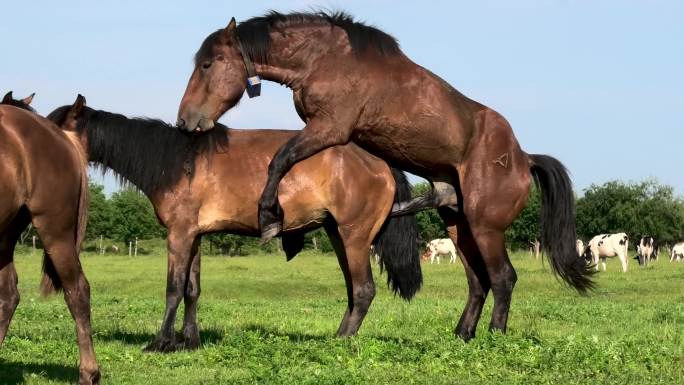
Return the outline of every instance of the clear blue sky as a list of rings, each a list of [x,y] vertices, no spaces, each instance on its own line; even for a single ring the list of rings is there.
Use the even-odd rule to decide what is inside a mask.
[[[135,116],[150,116],[172,121],[192,68],[192,56],[206,35],[226,25],[231,16],[241,21],[271,9],[286,11],[322,7],[345,10],[397,37],[406,55],[447,80],[464,94],[498,110],[510,121],[523,148],[530,153],[548,153],[562,160],[570,168],[577,190],[612,179],[637,180],[653,177],[673,186],[684,196],[684,1],[439,1],[407,2],[376,0],[352,1],[247,1],[212,2],[130,1],[105,2],[85,1],[16,1],[3,4],[0,34],[3,38],[0,65],[0,92],[13,89],[18,97],[36,91],[35,107],[45,115],[58,106],[72,102],[78,92],[86,96],[90,106]],[[241,128],[299,128],[303,127],[292,106],[290,90],[275,84],[268,84],[259,99],[244,99],[237,109],[223,117],[224,124]],[[107,190],[116,189],[113,180],[106,179]]]

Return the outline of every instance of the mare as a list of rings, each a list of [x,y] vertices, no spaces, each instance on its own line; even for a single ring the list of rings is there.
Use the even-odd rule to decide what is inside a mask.
[[[113,171],[139,188],[149,198],[160,221],[168,230],[168,268],[165,312],[161,329],[146,350],[170,351],[182,348],[198,348],[200,341],[197,320],[197,305],[200,292],[200,239],[203,234],[221,232],[252,236],[260,235],[257,217],[258,198],[267,178],[268,164],[279,147],[297,133],[289,130],[240,130],[221,127],[201,135],[188,135],[157,119],[130,119],[122,115],[93,109],[85,105],[85,99],[80,94],[73,105],[60,107],[48,116],[64,130],[74,133],[80,138],[89,160]],[[337,332],[339,336],[355,335],[361,324],[376,293],[370,263],[370,246],[380,255],[381,266],[387,273],[389,286],[405,300],[412,298],[423,283],[419,260],[417,223],[414,216],[388,217],[395,199],[410,199],[410,186],[403,173],[391,170],[387,164],[353,144],[331,148],[294,167],[282,181],[280,199],[287,212],[282,242],[289,261],[303,248],[304,232],[323,226],[327,232],[337,255],[347,288],[347,307]],[[176,340],[174,326],[177,309],[182,299],[186,305],[182,340]]]

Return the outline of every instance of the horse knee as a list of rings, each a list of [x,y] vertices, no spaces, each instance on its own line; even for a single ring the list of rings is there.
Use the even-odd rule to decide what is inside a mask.
[[[353,301],[355,306],[359,306],[363,309],[367,309],[370,305],[376,294],[375,286],[372,281],[370,281],[360,286],[353,291]]]
[[[517,274],[511,264],[506,264],[501,270],[498,275],[497,279],[492,279],[491,285],[493,292],[501,292],[510,293],[512,292],[517,281]]]
[[[190,280],[187,285],[184,293],[185,297],[186,298],[195,300],[199,297],[201,292],[200,285]]]

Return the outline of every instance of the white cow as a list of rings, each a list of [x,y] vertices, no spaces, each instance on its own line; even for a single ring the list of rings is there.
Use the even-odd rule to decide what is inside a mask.
[[[642,237],[637,247],[637,258],[640,264],[640,265],[647,266],[650,261],[657,260],[657,243],[653,237],[647,236],[649,237]]]
[[[680,262],[684,261],[684,242],[681,242],[674,245],[671,251],[671,255],[670,262],[675,261]]]
[[[584,253],[585,247],[583,242],[581,239],[577,239],[576,242],[576,249],[579,256],[582,256]]]
[[[618,257],[621,263],[623,272],[627,272],[628,265],[628,261],[627,257],[628,253],[628,236],[624,233],[618,233],[616,234],[604,234],[598,235],[591,239],[585,251],[585,258],[590,259],[591,263],[595,265],[596,271],[600,270],[598,264],[600,257],[603,271],[606,271],[606,257]]]
[[[450,263],[456,263],[456,249],[451,239],[447,238],[445,239],[435,239],[429,242],[426,249],[425,253],[423,256],[423,260],[430,259],[431,265],[436,259],[438,264],[440,263],[440,255],[450,255]]]

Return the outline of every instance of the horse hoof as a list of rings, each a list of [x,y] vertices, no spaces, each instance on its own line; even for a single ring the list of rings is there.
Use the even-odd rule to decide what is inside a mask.
[[[200,346],[200,341],[198,337],[188,337],[186,336],[183,341],[179,344],[178,349],[179,350],[197,350]]]
[[[93,371],[88,371],[80,370],[79,376],[79,380],[78,385],[100,385],[101,374],[98,368]]]
[[[266,243],[272,239],[280,233],[282,229],[281,225],[278,223],[275,223],[268,225],[262,230],[261,237],[261,243],[262,245]]]
[[[174,339],[166,338],[161,338],[157,337],[142,350],[145,352],[153,352],[164,353],[173,352],[178,350],[178,344]]]
[[[467,343],[475,337],[475,333],[474,332],[462,331],[455,331],[454,333],[455,337],[462,340]]]

